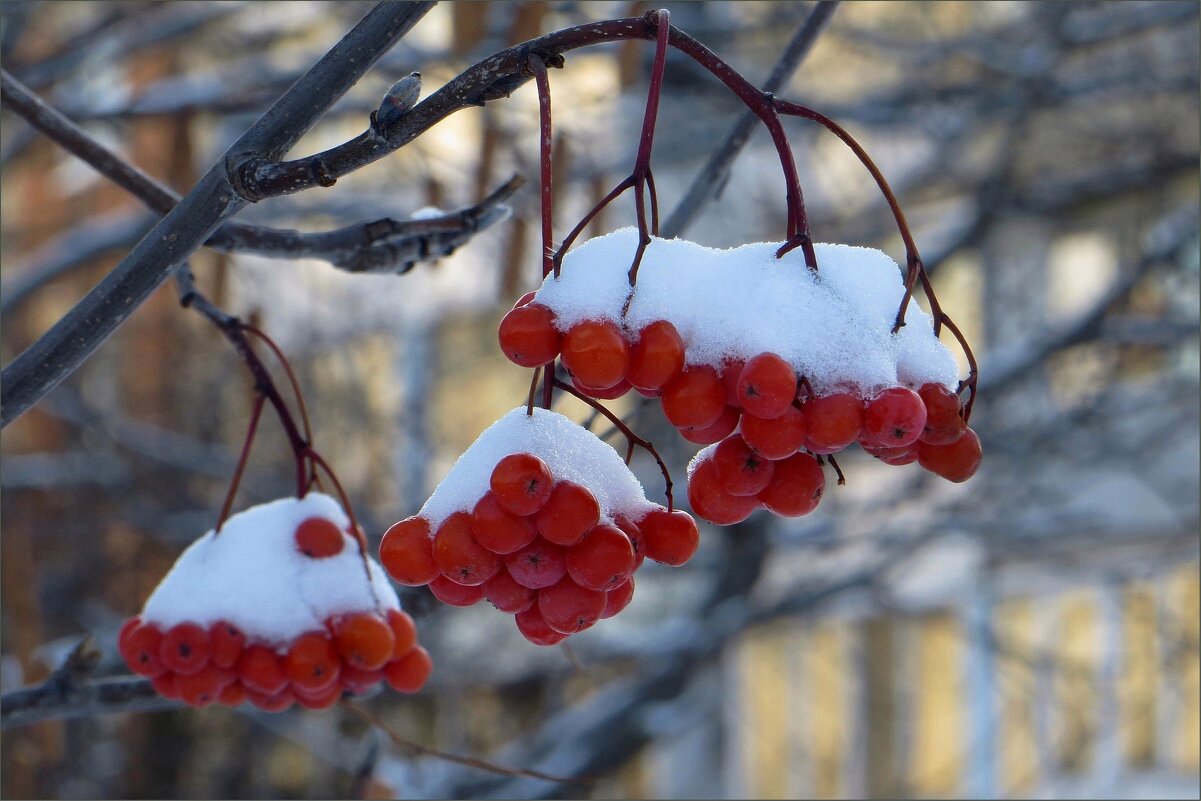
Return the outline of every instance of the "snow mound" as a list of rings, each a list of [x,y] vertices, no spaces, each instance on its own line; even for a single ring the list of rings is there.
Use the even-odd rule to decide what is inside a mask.
[[[187,548],[148,599],[141,616],[145,622],[156,623],[163,631],[180,622],[193,622],[206,627],[220,620],[235,624],[250,639],[281,647],[305,632],[324,629],[327,618],[347,613],[399,609],[399,600],[379,565],[370,559],[371,583],[367,579],[357,541],[347,533],[350,522],[335,498],[311,492],[302,499],[286,498],[255,506],[228,518],[218,534],[211,530]],[[315,516],[333,521],[343,532],[343,548],[336,556],[311,558],[297,550],[294,533],[301,522]]]
[[[753,243],[726,250],[711,249],[686,240],[653,238],[645,252],[624,323],[627,338],[634,338],[642,327],[661,319],[673,323],[686,345],[686,363],[720,367],[724,360],[749,358],[770,351],[787,360],[818,391],[855,387],[864,398],[888,386],[936,383],[953,390],[959,381],[954,355],[934,336],[931,316],[914,302],[907,307],[906,324],[896,336],[890,332],[904,291],[902,271],[890,257],[878,250],[839,244],[815,244],[819,272],[815,275],[806,266],[799,247],[776,260],[779,243]],[[622,310],[630,293],[627,275],[637,244],[638,230],[630,226],[584,242],[565,255],[559,279],[548,276],[534,299],[554,311],[556,328],[563,331],[584,320],[605,319],[622,326]]]
[[[646,499],[643,488],[617,451],[586,429],[560,414],[536,407],[530,417],[525,406],[512,410],[487,429],[459,458],[418,513],[429,522],[432,532],[453,513],[472,510],[476,503],[490,488],[491,472],[501,459],[513,453],[526,452],[539,457],[547,464],[555,481],[569,481],[588,487],[600,505],[602,521],[611,522],[620,513],[637,520],[656,506]]]

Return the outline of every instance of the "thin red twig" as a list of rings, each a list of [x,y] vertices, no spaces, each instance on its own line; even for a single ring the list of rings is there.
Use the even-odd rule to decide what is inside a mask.
[[[247,433],[235,470],[214,531],[215,535],[219,533],[230,514],[257,432],[257,428],[266,399],[265,395],[261,393],[256,393]]]

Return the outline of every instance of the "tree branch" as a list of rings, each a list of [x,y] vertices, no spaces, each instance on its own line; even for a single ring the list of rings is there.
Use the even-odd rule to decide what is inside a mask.
[[[250,159],[279,158],[347,91],[370,66],[432,7],[431,2],[409,3],[383,2],[378,5],[283,95],[209,170],[194,187],[104,280],[42,337],[19,356],[0,374],[0,427],[7,425],[71,373],[181,264],[228,218],[244,205],[246,196],[235,189],[229,168]]]

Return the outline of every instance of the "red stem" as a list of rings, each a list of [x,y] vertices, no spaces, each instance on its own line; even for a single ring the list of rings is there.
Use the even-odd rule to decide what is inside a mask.
[[[368,546],[364,532],[359,525],[355,516],[348,496],[332,469],[324,459],[312,448],[307,448],[307,456],[312,462],[323,470],[330,480],[349,519],[353,534],[358,544],[362,561],[369,584],[373,589],[372,576],[369,565]]]
[[[265,395],[261,393],[256,394],[247,433],[241,453],[214,531],[214,535],[218,534],[229,516],[256,436],[258,425],[266,399]]]
[[[540,164],[543,278],[549,275],[553,268],[553,235],[552,220],[553,206],[552,183],[552,130],[551,99],[548,73],[545,64],[541,58],[532,54],[529,59],[529,66],[535,76],[539,97],[540,135]]]

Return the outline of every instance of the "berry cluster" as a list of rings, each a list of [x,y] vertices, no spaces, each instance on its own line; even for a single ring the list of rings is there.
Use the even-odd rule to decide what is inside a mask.
[[[336,703],[345,692],[365,693],[384,680],[395,690],[408,693],[418,692],[433,669],[429,653],[418,644],[413,619],[403,611],[389,608],[383,616],[375,613],[348,614],[329,619],[324,629],[304,633],[285,645],[248,638],[236,624],[221,620],[206,627],[193,622],[180,622],[166,628],[136,615],[125,622],[118,637],[118,648],[130,670],[151,680],[159,695],[199,707],[217,703],[234,707],[248,701],[264,711],[282,711],[296,704],[309,709],[325,709]]]
[[[810,513],[819,503],[826,483],[819,457],[836,454],[856,442],[868,453],[893,466],[915,462],[952,482],[963,482],[974,474],[982,459],[979,439],[963,420],[957,396],[938,384],[925,384],[918,392],[905,387],[890,387],[865,400],[853,392],[812,393],[799,384],[791,366],[774,354],[764,353],[744,362],[727,363],[720,376],[725,392],[727,422],[692,440],[709,445],[690,465],[688,491],[693,509],[702,517],[720,526],[740,522],[761,506],[780,516],[795,517]]]
[[[552,645],[621,611],[630,603],[634,589],[634,574],[646,558],[669,565],[682,565],[693,555],[700,540],[696,523],[687,513],[651,504],[637,520],[619,513],[608,519],[596,495],[587,486],[565,479],[556,480],[546,462],[532,453],[518,452],[501,457],[490,473],[487,489],[470,510],[453,511],[432,530],[430,519],[419,514],[396,523],[385,534],[380,547],[380,562],[395,581],[408,586],[427,586],[438,599],[452,606],[470,606],[485,598],[501,612],[513,614],[520,632],[534,644]]]

